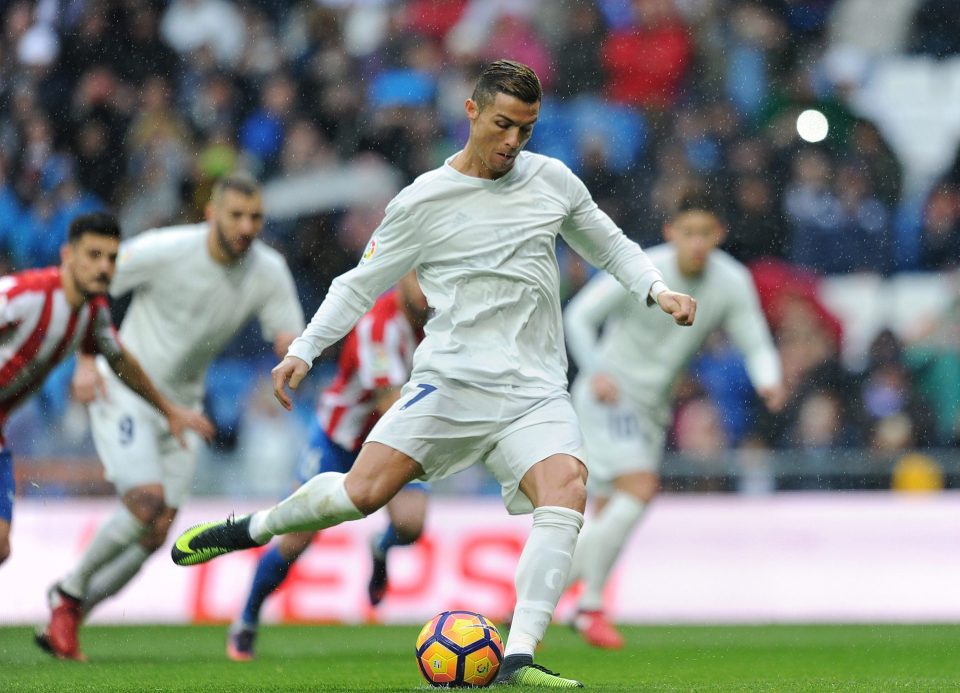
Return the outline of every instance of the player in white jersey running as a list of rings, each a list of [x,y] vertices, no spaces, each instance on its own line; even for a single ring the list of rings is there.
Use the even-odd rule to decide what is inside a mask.
[[[381,292],[414,267],[433,314],[425,329],[426,336],[415,354],[411,378],[398,401],[377,423],[348,474],[321,473],[275,507],[235,520],[207,523],[184,532],[175,543],[172,560],[181,565],[200,563],[227,552],[262,545],[275,535],[324,528],[372,514],[414,479],[440,479],[482,461],[501,483],[505,505],[511,513],[533,513],[533,525],[516,571],[517,602],[498,681],[559,688],[582,686],[533,664],[533,652],[544,634],[566,581],[584,511],[586,471],[579,427],[566,390],[566,366],[555,243],[559,233],[579,254],[615,275],[639,303],[655,302],[681,326],[694,322],[695,302],[688,296],[670,291],[651,262],[594,203],[582,182],[559,160],[522,151],[538,119],[542,93],[538,78],[527,66],[501,59],[485,67],[465,108],[470,127],[467,145],[438,168],[421,176],[391,201],[358,266],[335,280],[308,327],[273,372],[276,396],[287,409],[292,406],[285,386],[297,387],[322,351],[346,334]]]
[[[614,649],[624,646],[622,637],[603,614],[603,593],[616,560],[659,487],[658,469],[671,412],[671,395],[674,382],[713,331],[722,327],[745,356],[748,374],[758,394],[772,411],[781,408],[784,401],[780,363],[760,307],[749,270],[718,248],[725,232],[707,197],[699,193],[688,194],[663,231],[667,242],[646,251],[669,285],[693,295],[698,301],[698,322],[689,330],[668,330],[648,313],[610,275],[599,273],[575,297],[565,310],[565,325],[569,347],[580,372],[572,387],[573,403],[581,422],[590,468],[589,486],[596,514],[584,530],[577,547],[570,583],[581,578],[585,584],[573,625],[594,646]]]
[[[156,389],[137,361],[117,339],[105,295],[114,273],[121,233],[119,225],[111,215],[99,212],[77,216],[69,225],[66,244],[61,248],[61,266],[29,270],[0,277],[0,431],[14,410],[39,388],[52,369],[76,351],[101,354],[118,377],[162,417],[174,437],[182,444],[184,430],[190,427],[208,438],[213,432],[212,425],[202,415],[174,404]],[[0,434],[0,564],[10,555],[10,533],[15,492],[12,456]]]
[[[257,317],[264,337],[282,355],[305,323],[292,278],[283,257],[257,239],[264,223],[260,186],[248,175],[237,173],[215,182],[204,223],[147,231],[122,244],[110,293],[118,297],[132,292],[132,299],[119,333],[124,343],[139,359],[162,392],[180,405],[197,410],[201,409],[207,367],[251,318]],[[96,371],[102,379],[90,407],[92,434],[101,460],[122,501],[112,516],[99,528],[75,567],[50,589],[51,617],[47,632],[54,636],[54,651],[80,652],[76,634],[81,620],[91,609],[126,585],[163,541],[178,509],[189,494],[195,466],[197,439],[190,439],[186,450],[174,444],[163,421],[105,369],[105,363],[98,359]]]

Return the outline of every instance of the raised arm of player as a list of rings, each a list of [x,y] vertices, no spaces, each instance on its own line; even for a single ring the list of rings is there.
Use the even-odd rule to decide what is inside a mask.
[[[693,324],[696,310],[696,301],[690,296],[669,290],[664,283],[662,275],[638,245],[627,238],[611,219],[596,205],[583,183],[573,173],[568,173],[568,196],[571,201],[571,210],[561,229],[561,234],[572,248],[594,266],[606,270],[613,276],[640,302],[655,301],[663,312],[670,314],[678,325],[687,326]]]
[[[187,447],[184,435],[185,429],[192,429],[208,442],[212,439],[214,432],[213,424],[201,413],[175,404],[159,392],[142,368],[136,358],[121,346],[119,351],[107,356],[109,365],[123,383],[151,404],[166,417],[171,433],[183,448]]]
[[[288,410],[292,409],[292,402],[286,388],[296,389],[322,351],[346,335],[383,292],[416,266],[420,249],[416,225],[407,210],[392,202],[387,208],[385,217],[371,239],[358,266],[334,279],[323,301],[301,336],[294,340],[282,362],[273,369],[272,374],[275,398]]]

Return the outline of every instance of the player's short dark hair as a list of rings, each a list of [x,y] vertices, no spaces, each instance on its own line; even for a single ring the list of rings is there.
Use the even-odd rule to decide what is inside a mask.
[[[84,234],[88,233],[117,239],[121,239],[121,228],[115,216],[106,212],[93,212],[79,215],[72,220],[68,228],[67,240],[71,243],[78,241]]]
[[[471,98],[481,110],[495,99],[497,93],[503,93],[514,97],[525,103],[530,104],[539,103],[542,99],[542,88],[536,73],[528,66],[515,61],[502,59],[494,61],[483,68],[477,82]]]
[[[699,188],[693,188],[685,191],[680,196],[676,209],[676,214],[681,214],[687,212],[706,212],[719,217],[720,212],[720,208],[713,196],[705,189]]]
[[[219,178],[214,182],[211,194],[211,200],[218,201],[227,190],[232,190],[248,197],[258,194],[260,191],[260,186],[257,180],[249,173],[245,171],[234,171],[226,176]]]

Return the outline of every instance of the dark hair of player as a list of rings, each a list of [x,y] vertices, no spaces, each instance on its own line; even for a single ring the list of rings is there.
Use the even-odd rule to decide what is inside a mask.
[[[88,233],[117,239],[121,239],[121,231],[118,221],[112,214],[105,212],[93,212],[79,215],[72,220],[68,228],[68,241],[75,244],[84,234]]]
[[[212,201],[216,201],[220,199],[225,191],[232,190],[248,197],[255,195],[260,191],[260,186],[256,179],[250,174],[244,171],[234,171],[228,175],[219,179],[214,183],[211,196]]]
[[[719,206],[708,192],[703,189],[696,188],[685,191],[681,196],[676,207],[676,214],[678,215],[687,212],[706,212],[715,215],[719,215]]]
[[[503,93],[514,97],[527,104],[533,104],[542,100],[542,88],[538,77],[531,68],[519,62],[508,60],[497,60],[484,67],[479,77],[471,98],[481,110],[495,99],[497,93]]]

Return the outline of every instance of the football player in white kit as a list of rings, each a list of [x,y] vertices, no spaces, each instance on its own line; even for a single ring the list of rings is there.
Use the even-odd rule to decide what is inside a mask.
[[[524,685],[563,688],[583,685],[533,664],[533,652],[545,632],[566,581],[586,504],[586,470],[579,426],[566,391],[566,363],[555,244],[558,233],[583,257],[617,276],[638,303],[655,302],[681,326],[694,322],[695,302],[688,296],[670,291],[651,262],[594,203],[582,182],[559,160],[522,151],[537,122],[542,97],[539,80],[529,67],[502,59],[485,67],[465,108],[470,127],[467,145],[440,167],[419,177],[391,201],[358,266],[335,280],[308,327],[273,372],[276,396],[287,409],[292,405],[284,387],[297,388],[320,352],[344,336],[383,291],[414,267],[433,314],[425,329],[426,337],[416,352],[411,378],[400,398],[374,427],[349,473],[320,473],[278,505],[246,517],[202,524],[180,535],[171,554],[178,565],[195,565],[230,551],[262,545],[274,535],[333,526],[375,512],[413,479],[440,479],[482,461],[501,483],[504,502],[510,513],[533,513],[533,526],[516,571],[517,603],[498,681]]]
[[[756,291],[748,269],[718,248],[725,232],[706,195],[690,192],[664,230],[667,243],[650,248],[646,252],[670,286],[693,295],[699,303],[697,324],[686,330],[666,329],[608,274],[599,273],[571,301],[564,314],[569,349],[580,370],[572,388],[573,403],[581,423],[590,469],[589,489],[596,513],[584,530],[577,547],[570,582],[583,579],[584,587],[574,624],[586,641],[595,646],[614,649],[624,646],[622,637],[603,614],[603,593],[613,567],[634,528],[659,489],[658,470],[671,412],[671,395],[674,382],[713,331],[722,327],[745,356],[748,373],[754,388],[769,409],[778,410],[784,402],[780,362],[758,302]]]
[[[235,173],[215,183],[203,223],[147,231],[122,244],[110,292],[116,297],[132,292],[132,300],[120,330],[121,341],[135,355],[160,390],[176,403],[197,410],[201,409],[207,367],[251,318],[257,317],[264,337],[281,356],[305,323],[290,271],[281,255],[257,239],[263,225],[263,204],[258,183],[246,174]],[[178,446],[161,416],[110,373],[102,359],[98,359],[94,375],[86,374],[97,394],[90,405],[92,433],[98,454],[122,501],[116,511],[98,530],[75,567],[50,589],[51,618],[46,630],[55,651],[80,652],[76,633],[83,617],[102,600],[116,593],[135,575],[151,553],[161,546],[177,511],[190,492],[199,438],[188,438],[188,449]]]

